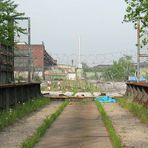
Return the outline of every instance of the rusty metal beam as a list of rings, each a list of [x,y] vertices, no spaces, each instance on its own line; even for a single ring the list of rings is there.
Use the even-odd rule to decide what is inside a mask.
[[[128,96],[132,96],[134,101],[138,102],[138,103],[142,104],[147,107],[148,107],[148,83],[144,82],[127,82],[129,83],[125,83],[127,84],[126,95]]]
[[[9,109],[10,106],[15,106],[16,104],[26,102],[27,100],[31,100],[32,98],[36,98],[40,96],[41,96],[40,85],[40,83],[24,83],[20,84],[10,84],[0,85],[0,108],[3,109]]]

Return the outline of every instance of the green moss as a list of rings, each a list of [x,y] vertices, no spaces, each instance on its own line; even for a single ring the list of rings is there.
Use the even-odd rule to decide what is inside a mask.
[[[22,104],[18,104],[15,108],[11,109],[7,110],[9,111],[4,111],[0,112],[0,129],[2,129],[7,126],[13,123],[18,119],[20,119],[26,115],[32,112],[37,110],[39,108],[49,103],[50,102],[49,98],[43,97],[40,98],[31,100],[27,102]]]
[[[96,105],[101,115],[103,121],[109,133],[110,137],[112,141],[113,147],[116,148],[121,148],[122,147],[121,144],[121,140],[119,136],[117,134],[113,126],[112,122],[102,106],[101,103],[100,103],[96,101]]]
[[[148,108],[147,108],[142,105],[135,102],[131,101],[131,99],[119,98],[118,101],[119,103],[122,107],[127,109],[139,118],[143,123],[148,124]]]
[[[65,107],[68,103],[66,100],[57,110],[56,112],[46,118],[41,125],[31,137],[29,137],[23,142],[22,147],[23,148],[32,148],[37,142],[38,144],[38,142],[41,136],[42,137],[45,133],[46,131],[52,124],[61,113],[64,109]]]

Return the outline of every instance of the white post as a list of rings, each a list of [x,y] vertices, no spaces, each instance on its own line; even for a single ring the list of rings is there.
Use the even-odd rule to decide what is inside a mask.
[[[79,45],[77,46],[79,46],[78,50],[79,48],[78,57],[78,67],[79,67],[81,63],[81,60],[80,55],[81,57],[80,53],[81,45],[81,40],[79,35],[78,43]]]

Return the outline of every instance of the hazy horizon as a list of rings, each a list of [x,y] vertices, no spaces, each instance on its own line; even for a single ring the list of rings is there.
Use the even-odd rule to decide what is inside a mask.
[[[133,55],[135,59],[136,51],[136,32],[133,27],[133,24],[129,23],[122,23],[125,11],[126,5],[124,1],[114,0],[108,2],[96,0],[60,0],[62,1],[54,0],[49,0],[39,1],[31,0],[33,1],[25,0],[26,1],[19,0],[15,0],[15,3],[19,5],[18,10],[22,12],[25,12],[26,16],[31,17],[31,35],[32,43],[36,43],[38,44],[44,41],[47,50],[49,54],[50,54],[61,63],[70,64],[73,58],[75,64],[77,64],[78,50],[78,37],[81,36],[81,61],[86,63],[90,65],[105,64],[111,63],[114,60],[116,60],[124,54]]]

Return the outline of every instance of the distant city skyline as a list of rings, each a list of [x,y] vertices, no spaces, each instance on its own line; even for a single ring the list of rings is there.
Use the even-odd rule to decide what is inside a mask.
[[[62,1],[54,0],[46,0],[42,1],[28,0],[23,1],[21,0],[15,0],[15,3],[19,5],[18,10],[22,12],[25,12],[26,16],[31,17],[31,36],[32,42],[37,44],[44,41],[47,51],[54,57],[52,58],[57,58],[58,62],[66,64],[70,64],[73,59],[76,66],[78,63],[78,57],[79,47],[78,42],[79,34],[81,37],[81,62],[84,62],[91,66],[100,64],[102,63],[107,64],[112,63],[113,60],[116,60],[125,54],[132,55],[135,60],[136,52],[136,32],[134,29],[133,24],[129,23],[122,23],[126,7],[125,1],[121,0],[102,1],[96,0],[60,0]]]

